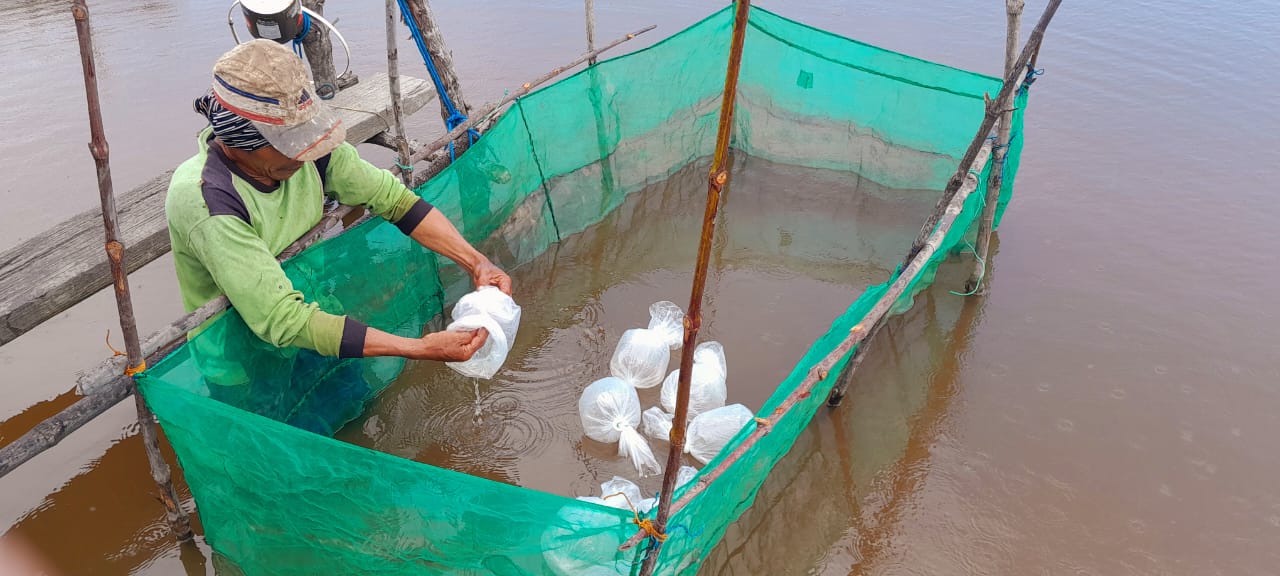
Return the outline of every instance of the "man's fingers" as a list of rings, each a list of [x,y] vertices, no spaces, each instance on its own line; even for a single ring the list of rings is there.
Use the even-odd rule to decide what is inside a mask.
[[[480,328],[473,332],[471,338],[467,344],[467,347],[473,352],[481,347],[486,341],[488,337],[488,331],[484,328]]]

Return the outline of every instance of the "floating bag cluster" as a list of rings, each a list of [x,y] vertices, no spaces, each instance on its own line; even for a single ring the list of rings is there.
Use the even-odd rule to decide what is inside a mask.
[[[467,361],[445,363],[452,369],[466,376],[485,379],[491,379],[504,363],[515,340],[520,321],[521,309],[510,296],[493,286],[485,286],[462,297],[455,306],[452,313],[453,321],[447,326],[447,330],[476,330],[484,327],[488,333],[487,341]]]
[[[651,387],[670,362],[670,350],[681,347],[683,312],[674,303],[663,301],[651,305],[649,328],[627,330],[620,340],[611,362],[611,377],[596,381],[583,392],[579,405],[584,430],[587,436],[601,442],[619,442],[619,455],[630,457],[641,477],[662,472],[645,437],[668,442],[673,424],[680,369],[670,372],[662,383],[660,403],[641,412],[639,397],[634,389]],[[723,347],[718,341],[708,341],[694,348],[688,412],[689,424],[685,450],[704,465],[717,454],[754,415],[741,403],[726,407],[727,391],[727,362]]]

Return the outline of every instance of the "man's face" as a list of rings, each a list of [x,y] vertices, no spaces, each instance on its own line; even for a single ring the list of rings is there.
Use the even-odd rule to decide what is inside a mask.
[[[304,162],[294,160],[286,156],[270,145],[250,153],[259,172],[275,180],[280,181],[286,180],[294,174],[303,166]]]

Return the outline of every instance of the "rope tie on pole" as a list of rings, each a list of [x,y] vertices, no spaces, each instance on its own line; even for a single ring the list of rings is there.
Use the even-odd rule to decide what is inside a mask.
[[[303,44],[311,29],[311,19],[310,15],[303,12],[303,25],[302,30],[299,35],[292,40],[292,46],[295,53],[300,59],[304,57],[303,50]]]
[[[431,57],[418,26],[405,0],[397,0],[401,13],[402,19],[410,30],[413,39],[428,71],[434,87],[448,114],[445,120],[447,131],[451,131],[468,120],[468,116],[461,111],[455,106]],[[468,140],[468,145],[473,144],[480,137],[480,133],[473,128],[467,130]],[[451,161],[456,160],[454,144],[450,141],[449,148]]]
[[[654,524],[652,519],[642,517],[634,505],[623,491],[603,496],[603,500],[617,496],[622,496],[633,514],[633,522],[644,531],[649,537],[659,542],[665,542],[669,534],[661,533]]]
[[[147,369],[146,359],[141,359],[137,365],[130,367],[126,367],[123,373],[124,375],[132,377],[143,372]],[[119,356],[127,356],[127,353],[117,349],[110,343],[110,329],[108,329],[106,335],[105,344],[112,353],[112,357]]]

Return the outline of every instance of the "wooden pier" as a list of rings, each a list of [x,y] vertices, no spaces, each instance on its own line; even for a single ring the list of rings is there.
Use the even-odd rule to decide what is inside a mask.
[[[112,275],[107,257],[102,249],[103,235],[101,210],[96,208],[81,213],[0,254],[0,345],[7,343],[112,284]],[[165,197],[172,174],[170,170],[119,196],[117,200],[123,244],[128,247],[127,270],[132,272],[162,256],[171,249],[164,208]],[[356,144],[367,142],[392,127],[392,107],[387,74],[379,72],[343,90],[327,102],[347,128],[347,141]],[[436,97],[431,82],[401,75],[402,109],[406,115],[419,111]]]

